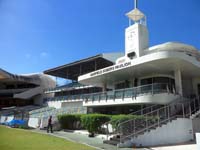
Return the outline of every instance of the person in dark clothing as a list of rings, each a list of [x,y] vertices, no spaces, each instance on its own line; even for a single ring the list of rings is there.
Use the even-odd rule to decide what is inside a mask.
[[[48,120],[47,133],[49,133],[49,127],[51,131],[51,133],[53,133],[53,131],[52,126],[53,128],[52,123],[52,116],[50,116]]]

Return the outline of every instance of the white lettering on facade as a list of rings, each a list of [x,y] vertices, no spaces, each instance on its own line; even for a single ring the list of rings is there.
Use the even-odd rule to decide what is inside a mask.
[[[120,65],[113,66],[100,70],[94,72],[90,74],[91,77],[99,75],[110,72],[116,70],[123,68],[125,68],[131,65],[131,62],[125,62],[127,63],[118,64]]]

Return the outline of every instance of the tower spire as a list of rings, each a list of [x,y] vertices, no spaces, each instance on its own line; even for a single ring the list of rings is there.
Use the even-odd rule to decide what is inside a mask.
[[[134,3],[135,9],[138,8],[138,0],[134,0]]]

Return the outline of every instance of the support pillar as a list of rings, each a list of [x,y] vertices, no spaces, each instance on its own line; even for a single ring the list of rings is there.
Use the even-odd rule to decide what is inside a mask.
[[[176,93],[181,94],[179,95],[183,96],[183,92],[182,88],[183,90],[182,85],[182,81],[181,72],[179,69],[174,71],[175,83]]]
[[[103,85],[102,92],[106,92],[107,88],[107,84],[105,82]]]

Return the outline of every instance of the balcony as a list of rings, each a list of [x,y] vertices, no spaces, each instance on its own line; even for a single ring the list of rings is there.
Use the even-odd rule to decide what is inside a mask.
[[[47,89],[43,92],[46,94],[59,92],[72,90],[76,89],[80,89],[92,87],[93,86],[86,86],[81,84],[77,82],[73,83],[70,83],[66,85],[61,86],[49,89]]]
[[[136,104],[166,104],[172,101],[178,97],[177,93],[176,95],[174,86],[164,83],[156,83],[154,84],[144,85],[142,86],[130,88],[123,89],[110,91],[98,93],[89,94],[85,94],[83,97],[83,106],[95,106],[114,105],[131,104],[135,103]]]
[[[60,103],[64,102],[83,101],[83,106],[96,106],[117,105],[138,104],[166,104],[178,98],[179,95],[176,94],[174,86],[164,83],[157,83],[153,84],[146,85],[130,88],[123,89],[104,92],[97,93],[83,94],[75,95],[61,96],[47,99],[48,102],[60,102]]]

